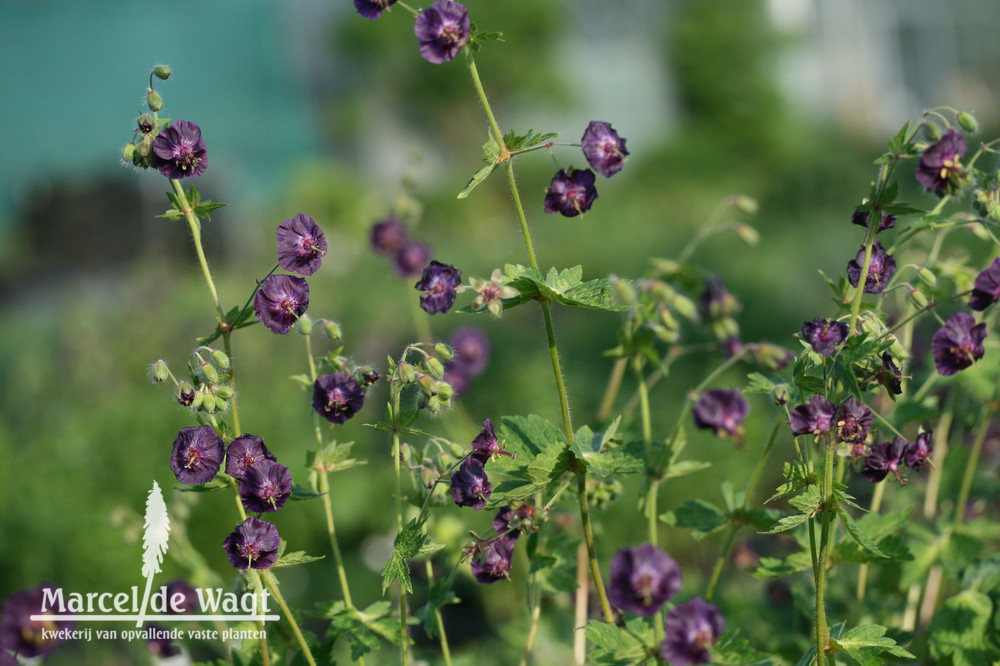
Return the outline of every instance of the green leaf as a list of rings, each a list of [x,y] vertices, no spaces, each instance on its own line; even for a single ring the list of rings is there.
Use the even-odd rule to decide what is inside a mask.
[[[577,549],[579,541],[571,538],[564,532],[559,532],[549,536],[539,550],[530,556],[531,572],[537,574],[538,583],[547,591],[553,594],[564,592],[571,592],[577,589],[576,570]]]
[[[916,657],[901,647],[892,639],[884,636],[886,628],[880,625],[861,625],[851,629],[837,638],[831,638],[831,643],[841,651],[845,653],[862,666],[882,666],[885,661],[881,654],[887,653],[893,656],[908,659],[915,659]]]
[[[396,537],[392,553],[381,571],[383,595],[393,581],[399,583],[402,589],[409,593],[413,591],[412,585],[406,560],[420,555],[422,549],[428,541],[428,536],[422,532],[423,521],[413,518]]]
[[[570,447],[577,459],[584,463],[590,471],[599,477],[604,478],[612,474],[625,473],[643,473],[646,468],[645,455],[646,447],[644,442],[636,441],[623,444],[615,436],[621,418],[620,416],[612,422],[604,433],[594,434],[587,425],[577,431],[574,443]]]
[[[450,577],[436,580],[428,591],[428,597],[426,603],[416,611],[415,616],[421,620],[426,634],[430,639],[439,636],[439,630],[437,618],[435,613],[446,605],[455,604],[461,602],[451,589],[452,580]]]
[[[180,486],[176,488],[183,492],[211,492],[223,490],[230,488],[230,484],[226,481],[217,477],[211,481],[201,484]]]
[[[291,500],[308,500],[321,498],[323,494],[302,486],[295,484],[293,484],[290,497]]]
[[[504,269],[505,283],[520,291],[518,297],[503,300],[504,307],[509,308],[531,300],[547,300],[571,307],[581,307],[611,311],[623,311],[627,309],[626,305],[618,302],[614,295],[614,290],[609,278],[601,278],[582,283],[582,267],[578,266],[560,271],[552,268],[544,278],[538,270],[518,265],[507,264]]]
[[[660,519],[666,523],[681,528],[693,529],[692,538],[699,540],[720,530],[729,523],[729,515],[713,504],[699,499],[693,499],[685,502],[675,509],[662,515]]]
[[[349,457],[355,442],[338,443],[334,441],[325,445],[317,451],[308,451],[306,458],[306,464],[309,469],[321,473],[329,473],[343,471],[361,465],[368,464],[366,460],[353,459]]]
[[[457,196],[458,199],[462,199],[467,198],[472,191],[486,180],[499,165],[495,163],[483,167],[474,173],[464,188]]]
[[[991,664],[1000,657],[996,627],[992,625],[993,602],[989,596],[981,592],[966,590],[948,599],[935,615],[928,628],[930,652],[935,659],[940,660],[949,657],[955,666],[966,665]]]
[[[295,552],[283,554],[271,567],[285,567],[303,564],[324,559],[325,556],[311,556],[306,554],[305,551],[295,551]]]
[[[592,620],[587,623],[585,631],[587,640],[594,644],[595,648],[588,655],[590,663],[598,664],[604,666],[623,666],[643,663],[648,657],[645,644],[624,628]]]
[[[523,135],[516,135],[512,130],[507,133],[504,138],[508,150],[512,152],[525,150],[545,143],[559,136],[559,132],[541,133],[537,133],[530,128],[527,133]]]
[[[785,462],[783,466],[783,473],[784,477],[788,482],[780,486],[772,496],[764,502],[766,504],[789,495],[802,492],[809,486],[814,485],[815,481],[812,474],[804,464],[797,462]]]
[[[775,534],[787,531],[796,527],[804,523],[809,519],[809,515],[804,513],[799,513],[782,518],[769,530],[764,533]]]
[[[720,635],[711,652],[711,663],[723,665],[750,665],[769,666],[780,663],[771,658],[768,654],[753,648],[748,641],[739,637],[740,631],[736,629],[727,631]]]
[[[872,542],[876,543],[881,551],[893,560],[912,560],[913,558],[902,536],[892,534],[907,524],[913,509],[911,507],[901,511],[885,514],[867,513],[857,521],[860,530],[870,538]],[[845,541],[837,545],[836,551],[843,560],[858,563],[876,561],[883,559],[864,549],[855,541]]]
[[[777,384],[769,378],[758,372],[754,372],[747,376],[749,383],[743,392],[750,393],[759,393],[770,394]]]
[[[861,547],[880,558],[889,558],[889,556],[879,549],[875,542],[867,535],[844,508],[838,503],[836,509],[838,515],[850,534]]]
[[[348,608],[342,600],[329,605],[323,616],[331,620],[327,635],[331,637],[347,635],[351,649],[351,659],[356,660],[381,646],[381,639],[385,639],[394,644],[399,644],[402,639],[399,623],[391,616],[391,603],[387,601],[376,602],[362,611],[355,608]]]
[[[811,556],[807,551],[802,550],[791,554],[785,558],[760,557],[757,568],[751,571],[755,577],[765,579],[790,575],[808,570],[812,567]]]

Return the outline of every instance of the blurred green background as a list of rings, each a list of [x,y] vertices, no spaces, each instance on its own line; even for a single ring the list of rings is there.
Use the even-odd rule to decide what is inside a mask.
[[[78,591],[126,589],[139,583],[141,511],[152,480],[176,488],[167,460],[178,429],[194,424],[166,389],[146,381],[146,366],[160,357],[180,372],[197,336],[210,332],[214,314],[183,225],[154,218],[167,207],[162,176],[121,167],[117,158],[141,111],[150,67],[171,64],[175,77],[158,83],[167,116],[200,124],[210,153],[209,171],[196,183],[205,198],[231,203],[205,224],[207,249],[225,304],[241,302],[274,261],[274,226],[298,212],[310,213],[326,232],[331,251],[311,284],[310,316],[340,321],[350,356],[384,370],[385,358],[415,338],[410,302],[416,292],[368,248],[368,227],[394,210],[407,211],[437,258],[480,277],[506,262],[525,263],[523,246],[502,179],[496,175],[465,201],[454,198],[478,164],[487,125],[461,61],[435,67],[418,57],[410,16],[399,10],[369,23],[347,2],[239,0],[150,3],[4,0],[0,7],[0,381],[0,598],[44,580]],[[577,141],[590,119],[609,120],[628,142],[632,155],[620,176],[599,182],[600,199],[582,220],[547,216],[540,203],[555,166],[543,151],[518,160],[518,174],[542,265],[584,266],[585,277],[642,275],[650,257],[673,257],[725,196],[742,193],[758,200],[760,244],[751,248],[732,235],[717,236],[700,248],[693,261],[723,278],[745,307],[739,317],[745,341],[767,340],[795,349],[801,321],[830,313],[828,290],[816,270],[839,276],[863,236],[848,220],[875,174],[871,161],[905,120],[941,103],[975,112],[988,138],[997,126],[1000,49],[988,30],[1000,20],[1000,5],[990,2],[671,1],[467,2],[480,29],[505,33],[477,56],[480,70],[503,127],[563,132],[564,141]],[[380,419],[386,388],[377,386],[362,414],[338,430],[370,464],[332,477],[334,508],[355,598],[363,606],[380,598],[379,573],[392,537],[391,470],[386,438],[362,425]],[[276,337],[258,325],[234,337],[243,420],[300,479],[312,439],[310,399],[287,376],[306,371],[300,336]],[[494,345],[489,367],[460,403],[472,420],[533,413],[559,420],[541,324],[536,308],[523,307],[497,320],[457,313],[431,318],[437,339],[463,324],[482,326]],[[457,590],[464,603],[446,615],[460,663],[511,663],[525,629],[523,550],[511,583],[478,588],[464,572]],[[592,423],[613,362],[600,354],[616,344],[616,315],[559,309],[555,322],[576,424]],[[754,398],[746,452],[706,433],[691,433],[688,457],[714,461],[714,468],[663,487],[662,511],[694,496],[718,501],[717,478],[743,486],[774,416],[766,400]],[[762,643],[775,644],[773,622],[807,633],[808,611],[794,609],[791,593],[727,568],[719,600],[731,622]],[[233,573],[219,544],[235,523],[228,496],[202,495],[190,507],[189,537],[227,582]],[[708,354],[681,362],[653,394],[654,431],[669,433],[684,397],[720,357]],[[605,566],[617,548],[645,542],[644,524],[636,511],[637,479],[628,479],[624,496],[600,517],[599,551]],[[684,598],[701,591],[720,544],[664,527],[664,545],[684,567]],[[292,550],[328,552],[320,503],[292,503],[273,517]],[[285,596],[297,608],[340,597],[330,560],[280,572]],[[536,663],[565,663],[572,601],[564,594],[547,600]],[[51,664],[127,664],[147,661],[142,644],[73,644],[53,652]],[[438,535],[454,558],[468,528],[487,533],[491,515],[443,508]],[[425,428],[474,437],[473,422],[447,414]],[[584,164],[575,148],[553,154],[560,167]],[[169,559],[161,580],[191,573]],[[437,649],[419,644],[417,652],[432,660]],[[745,367],[718,383],[736,385]],[[903,183],[910,199],[925,196]],[[960,242],[945,252],[966,253]]]

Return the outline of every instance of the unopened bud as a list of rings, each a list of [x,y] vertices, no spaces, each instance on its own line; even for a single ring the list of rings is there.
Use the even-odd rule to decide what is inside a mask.
[[[786,384],[777,384],[772,391],[772,398],[777,406],[783,406],[789,403],[790,399],[790,395],[788,387]]]
[[[429,374],[436,379],[441,379],[444,375],[444,368],[441,362],[437,358],[431,357],[426,360],[425,367]]]
[[[196,398],[196,393],[192,385],[186,381],[181,381],[178,385],[175,395],[179,404],[183,406],[192,406]]]
[[[330,321],[326,321],[324,325],[324,330],[329,340],[334,343],[340,343],[342,340],[342,332],[340,326],[336,322]]]
[[[466,455],[466,451],[465,447],[457,443],[452,442],[449,447],[452,455],[456,458],[460,458]]]
[[[672,303],[673,308],[683,317],[690,320],[695,320],[697,317],[697,309],[693,301],[685,296],[677,294]]]
[[[449,468],[453,464],[455,460],[449,453],[444,451],[439,454],[438,459],[438,463],[441,469],[445,469]]]
[[[162,80],[167,80],[171,76],[172,72],[171,67],[164,65],[158,65],[153,68],[153,74],[158,78]]]
[[[431,395],[427,400],[426,405],[427,409],[433,414],[438,414],[441,409],[441,405],[440,401],[436,395]]]
[[[755,246],[759,241],[760,237],[758,231],[752,226],[744,224],[738,224],[733,227],[734,231],[741,240],[748,245]]]
[[[313,327],[313,323],[310,317],[306,314],[302,314],[296,322],[298,332],[307,336],[311,334]]]
[[[214,350],[211,355],[213,364],[220,369],[228,369],[230,366],[230,360],[227,354],[220,350]]]
[[[402,443],[399,450],[400,452],[400,458],[401,462],[406,463],[410,462],[412,455],[412,449],[408,443]]]
[[[201,408],[205,395],[202,391],[196,391],[191,401],[187,406],[195,410],[199,410]]]
[[[658,308],[659,318],[665,328],[670,331],[676,331],[679,327],[679,326],[669,307],[663,305]]]
[[[215,367],[208,363],[202,363],[199,368],[199,371],[204,380],[209,384],[214,384],[218,382],[219,376]]]
[[[152,151],[153,137],[147,134],[142,137],[136,151],[136,155],[144,159],[148,157]]]
[[[211,414],[218,410],[219,406],[217,399],[211,394],[204,393],[203,396],[200,408],[203,411]]]
[[[136,144],[129,142],[124,146],[122,150],[121,155],[122,162],[127,164],[132,163],[136,154]]]
[[[741,212],[750,215],[756,214],[758,210],[758,204],[756,200],[750,197],[743,195],[737,195],[733,200],[734,207]]]
[[[439,382],[437,386],[437,394],[444,402],[449,402],[454,395],[454,391],[453,387],[449,384],[445,382]]]
[[[163,100],[159,93],[154,90],[148,90],[146,97],[147,105],[151,112],[157,112],[163,109]]]
[[[443,343],[437,343],[434,347],[434,353],[436,357],[444,360],[448,360],[452,358],[454,354],[453,350],[447,344]]]
[[[936,123],[930,120],[925,122],[922,128],[925,137],[932,142],[936,142],[942,138],[942,132],[940,126]]]
[[[976,133],[979,129],[977,120],[969,112],[962,112],[957,115],[956,119],[959,125],[965,130],[970,133]]]
[[[920,290],[916,289],[912,289],[910,292],[910,297],[912,301],[918,308],[923,309],[928,306],[928,301],[926,297]]]
[[[931,270],[924,267],[922,267],[917,270],[918,277],[923,284],[932,289],[936,287],[937,281],[936,276]]]
[[[234,393],[233,389],[228,386],[221,386],[216,388],[215,394],[217,398],[221,398],[223,400],[229,400],[233,397]]]
[[[616,296],[620,302],[628,305],[635,303],[637,298],[635,290],[632,285],[628,280],[617,278],[613,279],[613,285]]]
[[[990,232],[984,224],[978,223],[971,223],[966,226],[972,233],[978,239],[985,242],[991,242],[992,237]]]
[[[144,134],[150,134],[155,128],[155,122],[152,116],[148,113],[144,113],[137,118],[137,128]]]
[[[404,384],[413,384],[416,380],[416,373],[413,365],[403,362],[398,367],[398,371],[400,379]]]
[[[166,363],[162,360],[158,360],[153,363],[150,369],[150,376],[154,382],[165,382],[169,377],[170,373]]]
[[[437,474],[434,470],[427,468],[423,468],[420,472],[421,481],[425,487],[430,488],[433,486],[437,478]]]
[[[419,387],[424,395],[429,396],[435,395],[437,382],[436,382],[430,377],[426,375],[421,375],[417,381]]]
[[[648,281],[643,285],[647,288],[648,293],[654,297],[658,302],[667,303],[671,303],[676,296],[676,291],[669,285],[664,282],[656,280]]]

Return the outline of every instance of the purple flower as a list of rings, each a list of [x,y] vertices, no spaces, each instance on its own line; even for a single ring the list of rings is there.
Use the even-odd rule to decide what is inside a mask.
[[[222,544],[233,566],[238,569],[267,569],[277,561],[277,552],[280,545],[280,537],[276,528],[273,524],[254,518],[247,518],[244,522],[237,526],[233,532],[225,538]]]
[[[191,614],[200,610],[200,605],[196,590],[190,583],[183,579],[173,579],[166,585],[167,611],[168,614]],[[174,604],[174,597],[179,595],[178,603]]]
[[[736,298],[728,291],[723,279],[717,275],[708,275],[704,281],[704,290],[699,298],[699,306],[703,319],[710,322],[717,321],[724,319],[738,312],[740,305]]]
[[[500,580],[509,579],[516,542],[516,535],[508,535],[496,538],[491,541],[485,551],[471,563],[471,569],[474,576],[479,583],[490,584]]]
[[[881,481],[891,472],[899,479],[899,468],[902,464],[905,453],[910,444],[898,437],[894,437],[891,442],[884,442],[873,445],[862,469],[862,474],[872,482],[877,483]]]
[[[603,176],[609,178],[616,174],[622,169],[624,160],[629,154],[625,146],[626,140],[620,137],[609,123],[601,121],[591,121],[584,133],[582,139],[582,146],[583,152],[590,166]]]
[[[365,395],[363,390],[352,376],[339,372],[331,374],[320,376],[314,381],[313,407],[316,412],[329,421],[336,424],[342,424],[355,415],[363,407]]]
[[[451,480],[451,496],[458,506],[469,506],[476,510],[483,509],[492,491],[492,485],[489,481],[485,471],[483,463],[475,458],[469,457],[462,464]]]
[[[598,196],[595,186],[595,174],[590,169],[578,170],[571,168],[567,171],[560,169],[553,178],[547,191],[544,203],[545,211],[552,214],[559,213],[567,217],[575,217],[589,210]]]
[[[457,395],[463,393],[471,381],[485,370],[489,359],[490,349],[489,339],[480,329],[473,327],[462,327],[454,331],[449,338],[448,343],[454,351],[454,357],[447,362],[445,369],[445,381],[452,385]]]
[[[292,478],[287,467],[274,461],[265,459],[248,469],[239,484],[240,494],[244,507],[249,511],[259,513],[276,511],[282,507],[291,495]]]
[[[696,426],[703,429],[713,429],[718,436],[729,436],[739,438],[742,433],[744,420],[749,411],[749,404],[738,390],[714,389],[702,394],[694,408],[694,418]]]
[[[410,242],[400,250],[392,255],[393,265],[396,273],[400,276],[406,278],[411,278],[419,275],[424,267],[426,266],[431,255],[431,250],[429,246],[422,243]]]
[[[150,653],[162,659],[167,659],[179,655],[181,651],[171,638],[163,626],[153,623],[148,624],[148,630],[153,637],[147,641],[147,646]]]
[[[415,22],[414,31],[419,43],[420,53],[425,60],[435,64],[451,61],[470,37],[471,25],[466,7],[460,3],[448,0],[437,0],[419,14]]]
[[[880,224],[877,233],[880,233],[885,230],[894,228],[897,219],[896,215],[882,211]],[[870,215],[870,211],[855,210],[851,218],[851,223],[867,228]]]
[[[493,520],[493,525],[494,529],[498,534],[503,535],[509,529],[511,520],[516,516],[514,509],[509,505],[503,505],[498,511]],[[511,532],[508,536],[516,540],[521,533],[516,530]]]
[[[276,457],[268,449],[261,438],[254,435],[245,434],[232,440],[227,448],[226,461],[226,473],[239,480],[243,480],[249,470],[264,460],[276,461]]]
[[[902,393],[901,384],[901,371],[895,364],[889,352],[882,353],[882,366],[877,373],[877,380],[881,384],[893,395],[898,395]]]
[[[877,294],[882,293],[895,271],[896,263],[893,256],[886,253],[880,242],[876,241],[872,247],[869,269],[863,293]],[[847,272],[851,286],[857,287],[859,282],[865,254],[863,245],[859,250],[855,258],[848,263]]]
[[[481,431],[474,439],[471,444],[472,448],[471,457],[478,460],[485,465],[494,455],[513,455],[501,448],[494,432],[494,427],[491,420],[487,418],[483,422],[483,427]]]
[[[309,215],[298,214],[278,225],[276,232],[278,249],[278,265],[287,271],[297,273],[303,276],[310,276],[318,270],[327,251],[327,243],[324,233]]]
[[[61,629],[69,629],[75,626],[75,622],[66,620],[30,620],[32,614],[59,613],[58,608],[43,607],[45,589],[54,590],[58,587],[50,583],[42,583],[34,587],[17,592],[6,599],[0,616],[0,654],[5,654],[3,650],[9,650],[22,657],[33,658],[46,654],[62,641],[51,638],[49,632]]]
[[[400,221],[391,218],[375,223],[371,228],[371,242],[373,250],[377,253],[387,256],[391,256],[403,249],[409,242],[407,230]]]
[[[715,643],[723,629],[724,621],[718,608],[696,596],[688,602],[672,609],[665,620],[665,638],[661,648],[661,655],[674,666],[709,663],[711,648]]]
[[[841,404],[836,415],[837,441],[859,444],[863,443],[866,439],[874,417],[870,407],[852,397]]]
[[[608,597],[612,604],[621,609],[642,616],[648,616],[657,612],[663,604],[677,593],[681,585],[681,571],[675,560],[662,550],[648,543],[637,547],[621,549],[615,553],[610,566],[610,579],[608,587]]]
[[[949,376],[969,367],[984,355],[983,341],[987,335],[985,323],[976,324],[974,319],[969,313],[959,312],[950,317],[942,328],[935,333],[932,339],[932,350],[936,369],[941,375]]]
[[[354,0],[354,4],[359,14],[368,19],[373,20],[379,18],[384,10],[389,6],[395,3],[398,0]]]
[[[921,157],[916,170],[916,177],[920,184],[932,191],[939,192],[952,191],[958,187],[965,174],[962,170],[961,158],[967,150],[967,145],[962,135],[954,130],[949,129],[942,139],[926,150]]]
[[[424,292],[420,296],[420,307],[430,314],[443,313],[447,312],[453,305],[457,294],[457,289],[461,283],[461,272],[453,266],[445,264],[432,260],[428,266],[424,269],[420,280],[415,284],[415,288]]]
[[[153,143],[153,151],[156,157],[156,166],[161,173],[168,178],[175,179],[200,176],[207,168],[207,152],[205,143],[202,138],[199,126],[189,121],[179,120],[160,132]]]
[[[177,479],[182,483],[197,484],[207,483],[213,479],[221,466],[224,454],[223,442],[210,425],[182,428],[174,442],[170,465]]]
[[[309,286],[304,278],[286,275],[270,275],[263,281],[254,297],[254,311],[258,320],[275,334],[286,334],[309,306]]]
[[[798,435],[811,434],[818,436],[828,436],[834,428],[834,414],[838,408],[821,395],[813,395],[808,404],[796,406],[790,413],[790,423],[794,434]]]
[[[18,662],[15,659],[11,654],[4,650],[0,648],[0,666],[19,666]]]
[[[924,431],[918,435],[915,442],[908,443],[905,449],[904,453],[906,464],[916,472],[923,468],[933,454],[932,435],[933,437],[933,431]]]
[[[969,307],[974,310],[979,311],[985,310],[988,306],[1000,300],[1000,258],[997,258],[976,277],[970,300]]]
[[[802,329],[803,338],[812,346],[815,351],[823,356],[829,357],[835,354],[837,346],[844,342],[848,336],[848,326],[842,322],[827,319],[815,318],[810,322],[804,322]]]

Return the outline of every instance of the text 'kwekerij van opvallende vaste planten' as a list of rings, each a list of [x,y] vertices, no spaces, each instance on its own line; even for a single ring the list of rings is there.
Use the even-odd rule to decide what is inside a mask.
[[[523,622],[498,633],[511,649],[495,663],[664,664],[772,664],[995,663],[1000,657],[998,530],[975,499],[996,490],[976,481],[984,443],[997,429],[1000,180],[993,141],[983,141],[971,114],[941,107],[903,125],[876,161],[870,189],[846,204],[842,233],[857,235],[858,249],[828,281],[832,299],[824,311],[802,312],[801,331],[773,330],[773,342],[742,339],[738,291],[693,259],[699,245],[728,230],[755,247],[755,201],[744,196],[728,197],[689,241],[667,257],[635,257],[651,270],[623,277],[588,275],[582,266],[550,266],[531,238],[532,223],[586,224],[589,209],[616,204],[598,194],[604,179],[627,177],[629,150],[611,118],[545,132],[506,128],[494,112],[476,59],[482,49],[504,49],[502,34],[477,28],[463,3],[437,0],[421,11],[395,0],[354,0],[364,20],[413,21],[413,56],[453,72],[481,102],[488,139],[467,183],[456,183],[457,197],[476,207],[477,188],[506,188],[512,205],[496,234],[519,234],[524,258],[477,277],[462,271],[463,256],[437,257],[432,236],[418,238],[399,215],[371,221],[370,249],[387,259],[413,301],[412,341],[385,358],[351,358],[333,295],[310,293],[309,277],[323,268],[333,221],[299,213],[277,224],[275,266],[248,267],[243,293],[221,293],[204,254],[201,229],[218,207],[191,184],[208,169],[228,168],[210,155],[211,138],[179,108],[163,117],[167,66],[152,69],[143,113],[121,155],[125,163],[168,179],[166,220],[186,225],[215,314],[187,360],[152,362],[149,376],[186,410],[188,422],[160,451],[182,490],[206,491],[199,500],[231,515],[232,531],[193,550],[223,549],[233,569],[211,573],[226,588],[274,602],[275,624],[258,619],[251,639],[210,645],[216,664],[321,664],[338,654],[358,663],[475,663],[491,659],[469,643],[454,644],[442,610],[464,602],[454,593],[458,579],[476,580],[485,596],[506,585],[524,586]],[[371,571],[348,571],[337,534],[337,483],[330,477],[364,463],[340,433],[349,420],[379,430],[385,448],[364,453],[392,461],[381,510],[394,515],[394,542],[381,570],[382,599],[355,600],[349,585]],[[540,310],[537,345],[547,348],[557,420],[505,412],[504,393],[494,392],[489,413],[471,415],[460,401],[486,367],[492,345],[476,317],[497,319],[515,306]],[[263,328],[304,346],[303,366],[290,371],[316,435],[311,447],[254,435],[254,415],[241,409],[241,396],[265,389],[243,380],[240,337]],[[621,321],[617,340],[608,340],[611,373],[597,414],[573,409],[552,312],[560,308],[584,308]],[[56,588],[47,583],[8,597],[0,621],[0,666],[44,655],[58,645],[48,627],[31,618]],[[801,618],[753,633],[742,630],[719,591],[752,578],[770,580],[769,593],[787,599]],[[339,584],[317,608],[299,608],[278,583],[282,566],[332,567]],[[687,355],[697,355],[703,371],[689,386],[675,422],[664,432],[652,428],[657,386],[674,380],[669,367]],[[686,444],[691,429],[706,429],[750,461],[743,479],[719,480]],[[314,528],[328,534],[329,553],[296,551],[297,533],[279,533],[269,516],[321,505]],[[593,536],[611,502],[633,502],[639,528],[633,542],[613,543]],[[665,523],[690,540],[708,539],[715,558],[702,577],[696,563],[676,560],[662,534]],[[522,183],[515,169],[524,160],[551,159],[557,164],[549,183]],[[675,479],[697,473],[704,493],[667,504],[660,495]],[[461,543],[437,541],[439,515],[470,517]],[[946,257],[943,250],[959,231],[975,238],[977,260]],[[739,536],[772,534],[770,550],[741,558]],[[428,315],[467,320],[445,340],[430,334]],[[159,657],[192,655],[184,640],[158,640],[149,645]],[[903,509],[883,510],[886,498],[911,482],[920,490]],[[752,411],[771,422],[765,438],[749,437],[744,424]],[[926,193],[916,202],[899,201],[900,182],[915,181]],[[193,586],[176,580],[169,596],[199,606]],[[542,621],[561,628],[557,646],[537,640]],[[783,470],[784,482],[774,489],[761,484],[767,469]],[[371,389],[384,385],[388,404],[372,404]],[[478,511],[493,516],[489,531],[471,519]]]

